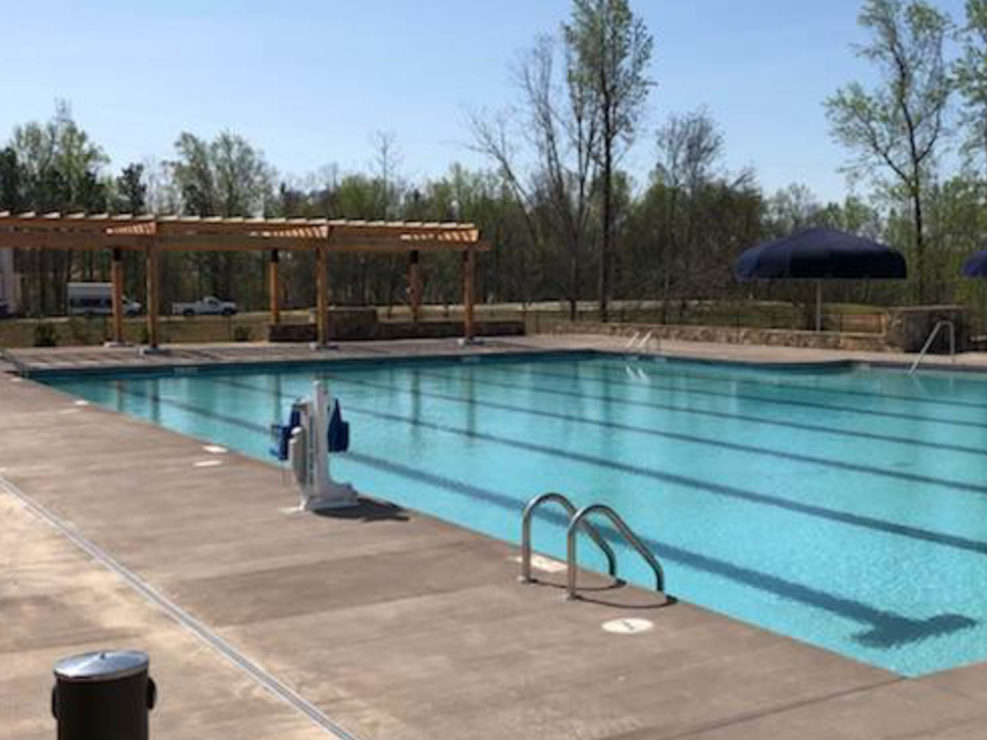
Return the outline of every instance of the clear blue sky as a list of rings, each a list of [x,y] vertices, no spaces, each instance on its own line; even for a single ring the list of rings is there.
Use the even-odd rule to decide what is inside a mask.
[[[227,127],[249,138],[281,172],[302,175],[334,161],[344,169],[365,169],[372,157],[370,137],[375,130],[393,130],[398,138],[404,176],[412,179],[444,172],[452,161],[481,164],[466,147],[465,111],[470,108],[500,109],[514,97],[507,67],[539,32],[556,30],[569,13],[569,0],[297,0],[293,2],[177,0],[140,3],[99,0],[22,3],[0,0],[5,34],[1,57],[6,74],[0,98],[0,137],[5,138],[17,123],[50,117],[56,97],[70,100],[76,118],[108,152],[116,169],[129,161],[168,157],[182,129],[208,137]],[[669,113],[706,105],[725,131],[729,167],[753,166],[767,192],[796,181],[806,183],[822,198],[842,198],[846,183],[837,171],[846,154],[830,140],[821,102],[845,81],[868,76],[867,64],[854,56],[849,44],[865,39],[856,23],[859,0],[631,0],[656,39],[652,75],[656,82],[638,144],[625,162],[640,183],[652,165],[654,129]],[[941,0],[940,6],[961,20],[963,0]]]

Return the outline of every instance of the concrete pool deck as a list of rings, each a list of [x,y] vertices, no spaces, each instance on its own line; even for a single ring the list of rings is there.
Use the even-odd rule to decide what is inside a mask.
[[[102,647],[131,647],[148,651],[162,700],[152,715],[152,738],[312,738],[333,736],[299,706],[271,692],[232,654],[357,738],[807,738],[934,737],[955,740],[984,737],[987,720],[987,663],[911,681],[683,603],[662,607],[653,595],[639,589],[590,590],[591,600],[567,604],[556,586],[517,584],[516,548],[421,515],[378,505],[344,517],[287,513],[296,498],[276,468],[238,455],[209,453],[201,442],[73,399],[32,381],[0,372],[0,563],[0,737],[51,738],[55,728],[47,708],[52,664],[60,656]],[[856,353],[665,343],[665,353],[762,362],[871,360]],[[112,365],[122,350],[65,349],[16,353],[18,362],[53,368]],[[306,348],[230,347],[184,348],[188,362],[205,362],[204,352],[228,362],[270,362],[275,351],[291,362],[312,354]],[[582,337],[536,337],[491,343],[483,352],[622,347],[624,342]],[[450,342],[399,343],[338,349],[326,357],[461,352]],[[603,621],[640,616],[655,622],[651,632],[619,636],[602,631]],[[233,653],[224,652],[175,616],[184,614]]]
[[[581,334],[544,334],[489,339],[478,345],[465,347],[451,339],[340,342],[331,349],[313,350],[306,345],[259,343],[195,344],[174,345],[157,354],[141,354],[136,347],[72,347],[9,349],[0,353],[0,370],[31,372],[90,370],[133,370],[205,365],[298,364],[345,359],[383,359],[392,357],[441,356],[590,350],[626,352],[627,337]],[[909,366],[915,361],[915,354],[798,348],[774,346],[691,342],[662,340],[658,354],[670,357],[764,364],[817,364],[853,362]],[[923,369],[987,370],[987,352],[966,352],[952,358],[929,354],[922,363]]]

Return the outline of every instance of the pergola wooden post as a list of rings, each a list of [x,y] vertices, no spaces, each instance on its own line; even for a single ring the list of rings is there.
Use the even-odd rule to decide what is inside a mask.
[[[328,273],[328,247],[320,244],[316,249],[316,307],[317,347],[327,347],[330,343],[330,331]]]
[[[412,321],[417,324],[420,320],[421,316],[421,310],[422,292],[419,250],[412,250],[409,255],[408,278],[408,288],[410,308]]]
[[[270,250],[268,270],[268,282],[270,313],[270,319],[272,324],[276,325],[280,323],[279,288],[279,251],[275,249]]]
[[[160,283],[158,249],[153,243],[146,249],[146,265],[147,321],[148,345],[152,350],[158,348],[158,327],[160,295],[159,291]]]
[[[123,291],[124,271],[122,249],[114,247],[112,251],[111,271],[112,291],[112,341],[116,344],[123,344],[124,339],[123,332]]]
[[[475,265],[475,258],[473,249],[469,248],[463,251],[463,299],[464,321],[464,341],[468,343],[473,342],[475,338],[474,307],[475,297],[474,293]]]

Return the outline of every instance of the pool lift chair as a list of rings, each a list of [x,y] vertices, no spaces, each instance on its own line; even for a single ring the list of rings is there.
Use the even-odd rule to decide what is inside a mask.
[[[325,383],[317,380],[313,385],[313,396],[311,400],[298,400],[292,406],[288,422],[284,425],[274,425],[271,430],[278,445],[270,451],[281,461],[288,461],[294,478],[300,489],[299,510],[311,511],[359,506],[359,497],[351,484],[334,481],[330,473],[330,454],[345,452],[349,446],[349,424],[343,420],[338,400],[333,399]]]

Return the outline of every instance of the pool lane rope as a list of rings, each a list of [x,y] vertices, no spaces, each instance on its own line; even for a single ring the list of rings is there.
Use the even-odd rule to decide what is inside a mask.
[[[0,487],[16,499],[28,510],[38,518],[46,522],[81,550],[115,574],[147,601],[157,607],[247,675],[257,684],[280,700],[293,707],[331,735],[342,740],[360,740],[357,736],[348,732],[293,689],[246,656],[200,621],[158,591],[96,544],[85,537],[59,516],[34,500],[0,473]]]

